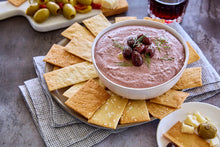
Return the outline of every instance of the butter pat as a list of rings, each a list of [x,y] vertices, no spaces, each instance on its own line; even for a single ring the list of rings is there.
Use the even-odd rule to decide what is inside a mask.
[[[118,6],[119,0],[102,0],[101,5],[103,8],[112,9],[114,9]]]
[[[194,114],[195,117],[196,115],[197,121],[200,123],[204,123],[208,121],[204,118],[206,117],[204,117],[199,113],[201,112],[196,111]]]
[[[210,146],[215,146],[219,145],[219,141],[218,137],[216,137],[210,140]]]
[[[187,125],[183,123],[182,124],[181,131],[182,133],[193,134],[194,132],[194,127]]]
[[[184,123],[189,125],[193,127],[197,127],[201,124],[196,120],[196,117],[190,114],[188,116],[187,114],[186,120],[185,118]]]

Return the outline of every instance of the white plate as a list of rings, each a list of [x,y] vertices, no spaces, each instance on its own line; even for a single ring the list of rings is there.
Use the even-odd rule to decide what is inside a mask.
[[[182,108],[170,114],[161,120],[158,126],[157,131],[157,142],[159,147],[166,147],[166,146],[170,141],[164,137],[163,138],[163,134],[169,130],[173,125],[179,121],[183,121],[186,117],[188,112],[193,113],[196,111],[199,111],[202,115],[207,117],[214,123],[215,123],[218,130],[218,135],[219,137],[220,125],[220,108],[217,107],[210,104],[199,102],[190,102],[188,103],[184,103],[182,106]]]
[[[2,1],[4,2],[0,2],[0,20],[1,20],[14,16],[20,15],[26,17],[33,28],[37,31],[41,32],[45,32],[62,28],[69,26],[75,22],[81,22],[85,19],[96,15],[102,12],[100,11],[102,10],[97,10],[93,9],[91,12],[84,14],[79,14],[79,13],[74,17],[76,18],[70,19],[71,20],[65,18],[62,14],[60,14],[57,16],[50,16],[45,22],[41,23],[36,23],[33,19],[32,17],[28,16],[25,14],[26,10],[28,7],[30,5],[28,1],[24,2],[23,4],[18,7],[13,6],[12,4],[7,1]]]

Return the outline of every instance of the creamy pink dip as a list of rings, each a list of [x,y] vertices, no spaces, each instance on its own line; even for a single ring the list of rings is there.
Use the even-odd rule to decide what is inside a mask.
[[[167,31],[163,29],[159,29],[143,26],[124,26],[111,30],[100,37],[100,38],[97,42],[95,49],[95,60],[97,65],[99,69],[102,73],[106,77],[113,82],[126,87],[139,88],[146,88],[158,85],[163,83],[169,80],[173,77],[180,71],[183,66],[185,57],[185,53],[184,48],[180,41]],[[117,63],[129,63],[131,62],[125,59],[120,59],[118,55],[122,53],[122,50],[114,45],[112,39],[123,45],[127,45],[127,39],[131,36],[135,37],[140,34],[146,34],[153,40],[151,45],[155,50],[155,55],[151,58],[149,66],[144,63],[140,66],[122,66]],[[156,41],[156,39],[164,39],[169,43],[161,44],[161,41]]]

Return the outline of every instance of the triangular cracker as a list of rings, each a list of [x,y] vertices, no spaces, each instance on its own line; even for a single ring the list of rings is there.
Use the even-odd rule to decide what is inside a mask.
[[[91,49],[93,42],[93,40],[89,40],[85,37],[83,36],[79,37],[73,37],[71,41],[65,46],[64,50],[77,56],[90,62],[92,62]]]
[[[202,86],[202,71],[201,67],[193,67],[191,68],[186,68],[182,75],[178,81],[172,88],[173,89],[179,90],[191,88]]]
[[[85,82],[82,82],[75,84],[68,89],[63,93],[63,97],[64,96],[68,98],[71,98],[82,86],[83,88],[83,85],[88,81],[83,81]]]
[[[184,92],[171,89],[162,95],[152,99],[150,99],[150,103],[151,102],[167,106],[175,108],[179,108],[184,101],[189,95],[189,93]]]
[[[111,24],[105,16],[101,13],[100,14],[87,19],[83,21],[84,25],[89,29],[94,36],[96,36],[104,29],[111,25]]]
[[[88,80],[92,78],[96,78],[97,76],[97,74],[94,67],[92,63],[87,62],[84,62],[76,64],[66,67],[53,71],[46,73],[43,75],[47,84],[49,91],[51,91],[62,88],[70,86],[74,84],[82,82]]]
[[[193,133],[194,134],[182,133],[181,131],[182,123],[179,121],[173,126],[164,134],[163,135],[168,139],[177,145],[181,147],[208,147],[210,146],[208,142],[198,136],[197,134]]]
[[[189,50],[189,57],[187,65],[188,64],[192,63],[200,59],[200,56],[198,54],[188,41],[185,43],[187,43]]]
[[[70,98],[83,86],[87,81],[83,82],[82,82],[75,84],[68,89],[63,93],[63,97],[64,96],[68,98]],[[105,87],[99,78],[95,78],[94,80],[101,86],[104,88],[105,88]]]
[[[94,37],[92,33],[84,27],[78,23],[77,22],[73,24],[62,32],[61,35],[62,35],[67,38],[71,40],[71,38],[72,40],[75,36],[76,38],[80,36],[81,39],[83,37],[91,41],[95,40],[94,39]]]
[[[90,123],[96,124],[101,126],[109,128],[116,129],[118,122],[128,101],[128,99],[121,98],[121,97],[115,94],[112,94],[111,96],[104,105],[102,105],[88,121]]]
[[[148,101],[146,101],[147,107],[150,114],[154,117],[160,119],[164,118],[166,116],[176,110],[178,109],[174,108],[173,108],[166,106],[154,103],[152,103]]]
[[[65,102],[66,105],[75,111],[79,113],[83,116],[88,119],[90,119],[99,107],[103,105],[110,96],[111,95],[107,93],[104,88],[100,86],[97,82],[92,79],[91,79],[86,83],[70,98]]]
[[[76,64],[76,63],[80,63],[86,61],[82,59],[64,50],[64,47],[56,44],[54,44],[49,51],[43,60],[44,61],[49,63],[60,67],[64,67]]]
[[[147,107],[145,100],[129,100],[128,103],[125,108],[122,116],[120,120],[120,124],[132,123],[139,122],[149,121],[150,119]]]

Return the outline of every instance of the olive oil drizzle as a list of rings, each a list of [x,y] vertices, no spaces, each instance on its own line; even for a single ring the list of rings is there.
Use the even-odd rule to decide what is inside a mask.
[[[115,62],[113,63],[117,63],[118,66],[128,67],[129,66],[133,66],[133,64],[132,64],[129,62],[130,63],[126,62]]]

